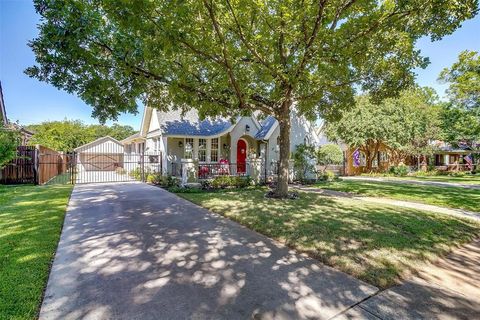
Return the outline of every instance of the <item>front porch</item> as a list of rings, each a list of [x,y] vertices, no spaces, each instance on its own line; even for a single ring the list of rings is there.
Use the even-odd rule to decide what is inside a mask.
[[[273,165],[269,163],[267,155],[267,143],[256,139],[247,132],[242,135],[236,136],[229,133],[216,137],[166,137],[164,143],[166,147],[165,149],[166,172],[168,175],[185,178],[186,170],[192,171],[197,180],[214,178],[218,176],[257,176],[262,179],[274,173],[269,170]]]

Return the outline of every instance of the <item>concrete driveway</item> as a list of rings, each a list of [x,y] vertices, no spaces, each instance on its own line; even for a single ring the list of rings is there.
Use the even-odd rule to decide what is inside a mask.
[[[314,318],[327,319],[339,314],[377,292],[376,288],[296,253],[265,237],[199,207],[161,189],[140,183],[78,185],[74,188],[58,249],[48,283],[39,319],[269,319]]]

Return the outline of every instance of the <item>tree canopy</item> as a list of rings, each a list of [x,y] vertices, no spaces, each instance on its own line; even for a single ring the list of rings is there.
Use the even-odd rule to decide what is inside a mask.
[[[275,116],[280,123],[280,157],[278,193],[285,197],[288,187],[288,160],[290,156],[290,113],[294,107],[300,114],[312,119],[318,116],[328,119],[337,117],[353,103],[356,87],[378,98],[394,95],[414,82],[413,68],[426,66],[428,62],[415,47],[416,40],[425,35],[437,40],[457,29],[461,22],[476,15],[477,0],[456,1],[452,0],[384,0],[307,0],[237,0],[215,1],[211,0],[133,1],[96,0],[92,1],[36,0],[35,7],[41,18],[39,36],[30,43],[38,64],[26,70],[27,74],[79,96],[94,108],[93,114],[103,121],[109,118],[115,119],[122,112],[136,112],[138,98],[150,106],[162,109],[172,105],[179,108],[197,108],[201,116],[234,116],[258,111]]]
[[[441,73],[438,79],[449,84],[447,92],[451,102],[456,106],[465,109],[475,111],[480,117],[480,53],[473,51],[464,51],[459,54],[458,61],[449,68],[445,68]]]
[[[38,144],[45,146],[58,151],[70,152],[77,147],[108,135],[118,140],[122,140],[136,132],[131,126],[123,126],[118,124],[114,124],[110,127],[105,125],[87,125],[79,120],[64,120],[62,121],[48,121],[28,126],[28,129],[35,133],[30,140],[29,143],[33,145]]]
[[[439,80],[449,84],[447,92],[450,101],[444,104],[444,109],[442,115],[442,127],[445,133],[445,140],[454,145],[464,143],[475,149],[480,140],[480,56],[478,52],[472,51],[464,51],[460,53],[457,61],[449,68],[445,68],[439,76]]]
[[[0,168],[2,168],[9,162],[16,157],[17,151],[17,147],[19,144],[19,137],[18,132],[4,127],[0,123]]]
[[[437,97],[433,90],[428,88],[413,88],[402,92],[398,98],[388,98],[378,104],[367,95],[359,96],[354,107],[343,115],[339,121],[327,122],[326,127],[326,132],[330,139],[342,142],[353,148],[358,148],[366,154],[367,168],[371,167],[372,162],[382,145],[390,149],[391,153],[401,158],[408,154],[423,155],[431,153],[430,141],[441,138],[440,121],[440,110],[437,104]]]

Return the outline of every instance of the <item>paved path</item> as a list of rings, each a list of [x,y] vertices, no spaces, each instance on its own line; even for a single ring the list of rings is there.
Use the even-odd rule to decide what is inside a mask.
[[[480,213],[459,209],[447,208],[438,206],[406,201],[397,200],[385,198],[380,198],[364,196],[346,192],[324,189],[313,187],[295,186],[297,189],[308,192],[313,192],[322,194],[328,196],[348,198],[363,201],[374,203],[397,206],[408,208],[421,210],[428,211],[445,214],[466,218],[470,218],[475,220],[480,221]]]
[[[68,209],[61,238],[48,283],[39,319],[281,319],[331,318],[376,293],[376,288],[296,253],[269,239],[158,188],[139,183],[76,185]]]
[[[399,179],[384,177],[386,178],[378,177],[356,176],[344,176],[342,180],[364,181],[381,182],[394,183],[403,184],[410,184],[427,185],[441,187],[456,187],[470,189],[480,189],[480,185],[463,184],[459,183],[449,182],[424,181],[412,179]]]
[[[480,238],[471,243],[457,249],[447,257],[427,266],[420,271],[419,275],[415,276],[399,285],[386,290],[354,307],[337,319],[356,319],[360,318],[377,319],[480,319]]]

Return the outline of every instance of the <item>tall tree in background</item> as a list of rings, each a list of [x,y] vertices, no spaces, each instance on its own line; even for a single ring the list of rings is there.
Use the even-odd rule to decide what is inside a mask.
[[[373,162],[382,145],[390,149],[390,154],[395,158],[397,162],[403,159],[408,155],[427,155],[431,154],[430,141],[441,137],[439,114],[439,109],[437,105],[437,96],[431,88],[413,88],[402,92],[398,98],[388,98],[379,103],[374,101],[367,95],[359,96],[356,100],[355,107],[345,113],[339,121],[326,122],[326,132],[330,139],[343,142],[352,148],[358,148],[365,154],[367,171],[371,171]]]
[[[28,129],[33,131],[35,133],[28,143],[33,145],[38,144],[45,146],[58,151],[71,152],[77,147],[90,142],[107,135],[119,140],[121,140],[136,132],[134,130],[131,126],[124,126],[115,124],[111,127],[103,125],[86,125],[79,120],[65,120],[61,121],[48,121],[33,125],[28,126]]]
[[[480,53],[473,51],[464,51],[460,53],[457,61],[449,68],[445,68],[439,76],[439,80],[449,84],[447,91],[450,101],[444,105],[443,120],[443,127],[446,134],[446,140],[455,146],[460,143],[464,143],[475,149],[477,143],[480,143]]]
[[[427,62],[414,47],[416,40],[425,35],[437,40],[457,29],[461,22],[475,16],[478,4],[477,0],[403,0],[306,0],[235,0],[215,1],[211,0],[135,1],[96,0],[92,1],[35,0],[35,8],[41,16],[40,33],[30,44],[36,56],[37,65],[26,70],[27,74],[79,96],[94,108],[93,114],[103,121],[109,118],[115,119],[120,112],[136,112],[138,98],[151,107],[164,109],[172,105],[181,109],[197,108],[201,116],[235,116],[259,111],[277,117],[280,127],[280,157],[277,196],[286,197],[288,192],[288,162],[290,155],[290,114],[293,108],[311,120],[319,116],[328,120],[336,117],[353,104],[355,88],[360,88],[377,98],[393,95],[413,82],[413,68],[426,66]]]
[[[9,162],[16,157],[17,151],[17,147],[19,144],[19,134],[11,128],[5,128],[0,122],[0,169],[2,168]]]

